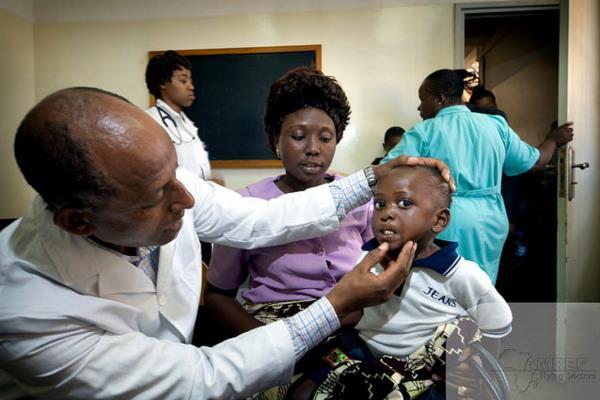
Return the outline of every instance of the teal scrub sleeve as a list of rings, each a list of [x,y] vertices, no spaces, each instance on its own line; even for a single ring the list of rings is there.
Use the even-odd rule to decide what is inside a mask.
[[[522,140],[520,138],[507,124],[503,138],[506,150],[506,157],[503,166],[503,172],[509,176],[517,175],[525,172],[531,169],[539,159],[540,154],[538,149],[531,146]]]

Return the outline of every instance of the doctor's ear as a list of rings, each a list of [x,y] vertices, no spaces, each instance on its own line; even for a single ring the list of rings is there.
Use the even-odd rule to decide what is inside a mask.
[[[62,229],[68,232],[76,235],[85,236],[91,235],[94,229],[91,223],[92,217],[88,211],[79,209],[69,208],[64,208],[54,213],[54,223]]]

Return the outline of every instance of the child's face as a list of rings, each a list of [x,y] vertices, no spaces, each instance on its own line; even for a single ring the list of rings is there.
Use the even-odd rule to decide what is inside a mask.
[[[374,197],[374,211],[372,223],[373,232],[379,243],[388,242],[392,251],[401,249],[402,245],[409,240],[416,241],[418,245],[418,251],[423,250],[432,242],[435,235],[443,230],[449,221],[449,209],[440,206],[438,197],[434,192],[438,190],[433,183],[433,179],[428,172],[418,168],[405,167],[394,169],[378,181]]]

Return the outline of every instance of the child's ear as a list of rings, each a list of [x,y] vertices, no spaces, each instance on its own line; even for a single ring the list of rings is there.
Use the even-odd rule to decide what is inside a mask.
[[[432,227],[432,231],[437,234],[444,230],[450,222],[450,211],[447,207],[442,209],[438,210],[434,218],[434,223]]]

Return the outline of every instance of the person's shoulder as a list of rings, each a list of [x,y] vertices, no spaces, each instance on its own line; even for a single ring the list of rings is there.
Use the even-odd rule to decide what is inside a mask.
[[[470,114],[471,118],[475,119],[475,120],[489,123],[491,122],[501,126],[505,126],[509,124],[507,124],[506,116],[504,112],[498,109],[484,108],[472,106],[469,106]]]
[[[154,116],[158,116],[158,111],[156,106],[151,106],[145,110],[146,113],[154,117]]]
[[[472,261],[468,260],[461,256],[461,258],[451,277],[453,284],[463,287],[473,287],[478,289],[478,291],[487,291],[493,285],[489,277],[478,264]]]
[[[405,133],[405,135],[410,134],[414,135],[418,135],[422,137],[427,137],[444,129],[446,123],[443,117],[436,117],[423,120],[415,124],[410,130]]]

